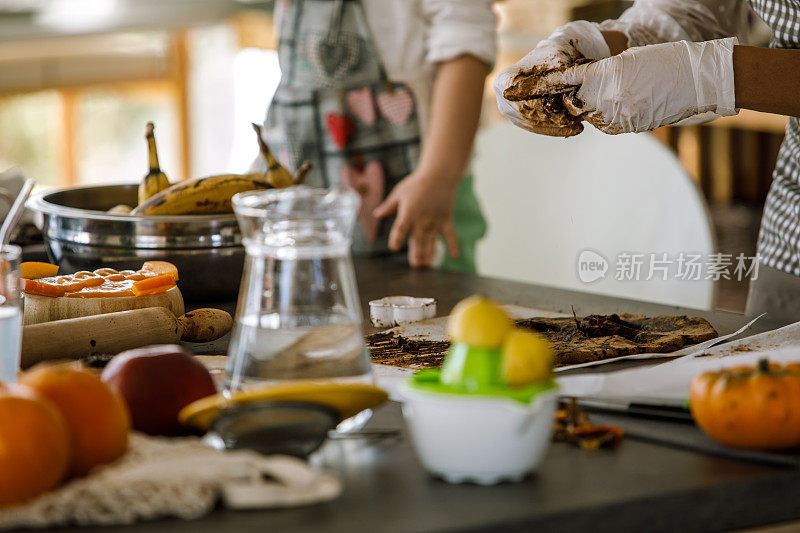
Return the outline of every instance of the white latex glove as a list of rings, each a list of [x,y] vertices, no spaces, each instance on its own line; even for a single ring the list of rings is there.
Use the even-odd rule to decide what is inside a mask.
[[[520,111],[521,102],[508,100],[504,96],[504,92],[517,83],[517,74],[539,73],[543,74],[557,68],[571,65],[577,60],[583,58],[594,60],[610,57],[610,51],[599,29],[597,24],[585,21],[575,21],[558,28],[551,36],[541,42],[530,52],[514,65],[502,71],[493,81],[498,105],[500,112],[518,126],[536,132],[542,124],[533,123],[530,118],[525,118]]]
[[[565,97],[564,104],[572,114],[579,115],[606,133],[613,134],[648,131],[703,113],[708,113],[708,119],[736,114],[733,65],[732,58],[736,37],[695,43],[682,41],[632,48],[618,55],[595,62],[548,74],[542,83],[552,86],[551,92],[563,91],[564,86],[581,87],[573,98]]]

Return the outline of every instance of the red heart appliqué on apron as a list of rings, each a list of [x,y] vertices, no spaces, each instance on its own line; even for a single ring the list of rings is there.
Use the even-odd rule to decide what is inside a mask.
[[[325,115],[326,124],[329,133],[336,146],[341,149],[345,147],[349,139],[355,130],[355,124],[348,116],[330,112]]]
[[[367,240],[371,243],[377,239],[380,220],[372,215],[374,210],[383,201],[385,190],[385,181],[383,169],[380,163],[376,161],[370,161],[361,171],[349,165],[343,165],[341,172],[341,180],[344,185],[351,188],[357,192],[361,199],[358,215],[359,222]]]
[[[412,114],[414,105],[412,96],[409,90],[401,87],[394,90],[382,93],[377,96],[377,103],[382,115],[393,124],[399,126],[405,125],[408,121]]]
[[[374,124],[376,120],[376,112],[371,87],[365,87],[361,89],[349,91],[346,95],[345,100],[349,110],[362,122],[368,125]]]

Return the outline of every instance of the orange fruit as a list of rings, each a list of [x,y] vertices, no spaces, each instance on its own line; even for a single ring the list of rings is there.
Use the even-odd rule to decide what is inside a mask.
[[[59,266],[53,264],[41,262],[21,262],[20,267],[21,277],[28,279],[36,279],[54,276],[58,273]]]
[[[64,417],[69,433],[73,453],[70,471],[73,475],[84,475],[95,466],[113,461],[123,455],[127,448],[131,420],[127,406],[121,396],[107,385],[95,374],[70,364],[50,364],[44,363],[36,366],[21,376],[20,383],[29,387],[51,401]]]
[[[24,387],[7,388],[0,383],[0,474],[0,507],[25,501],[55,487],[66,476],[70,463],[70,439],[65,420],[52,403]]]
[[[132,291],[136,296],[140,296],[154,294],[158,294],[166,291],[175,286],[175,279],[169,274],[163,274],[133,282]]]
[[[177,282],[179,279],[177,267],[171,263],[164,261],[148,261],[143,264],[141,271],[157,273],[159,275],[170,275]]]

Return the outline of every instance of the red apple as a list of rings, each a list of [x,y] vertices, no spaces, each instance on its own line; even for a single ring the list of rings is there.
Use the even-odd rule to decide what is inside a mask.
[[[131,414],[134,429],[153,435],[171,436],[185,434],[186,431],[178,421],[178,413],[182,408],[196,400],[216,393],[216,387],[210,374],[203,364],[196,360],[192,354],[179,345],[155,345],[123,352],[113,358],[103,370],[102,379],[121,394],[127,402]]]

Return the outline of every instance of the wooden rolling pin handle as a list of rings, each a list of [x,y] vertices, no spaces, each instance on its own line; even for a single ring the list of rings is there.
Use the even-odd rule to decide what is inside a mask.
[[[116,354],[122,351],[153,344],[166,344],[179,342],[184,328],[169,309],[162,307],[153,307],[29,325],[23,327],[21,367],[26,368],[43,360],[54,359],[77,359],[94,353],[107,354]]]

